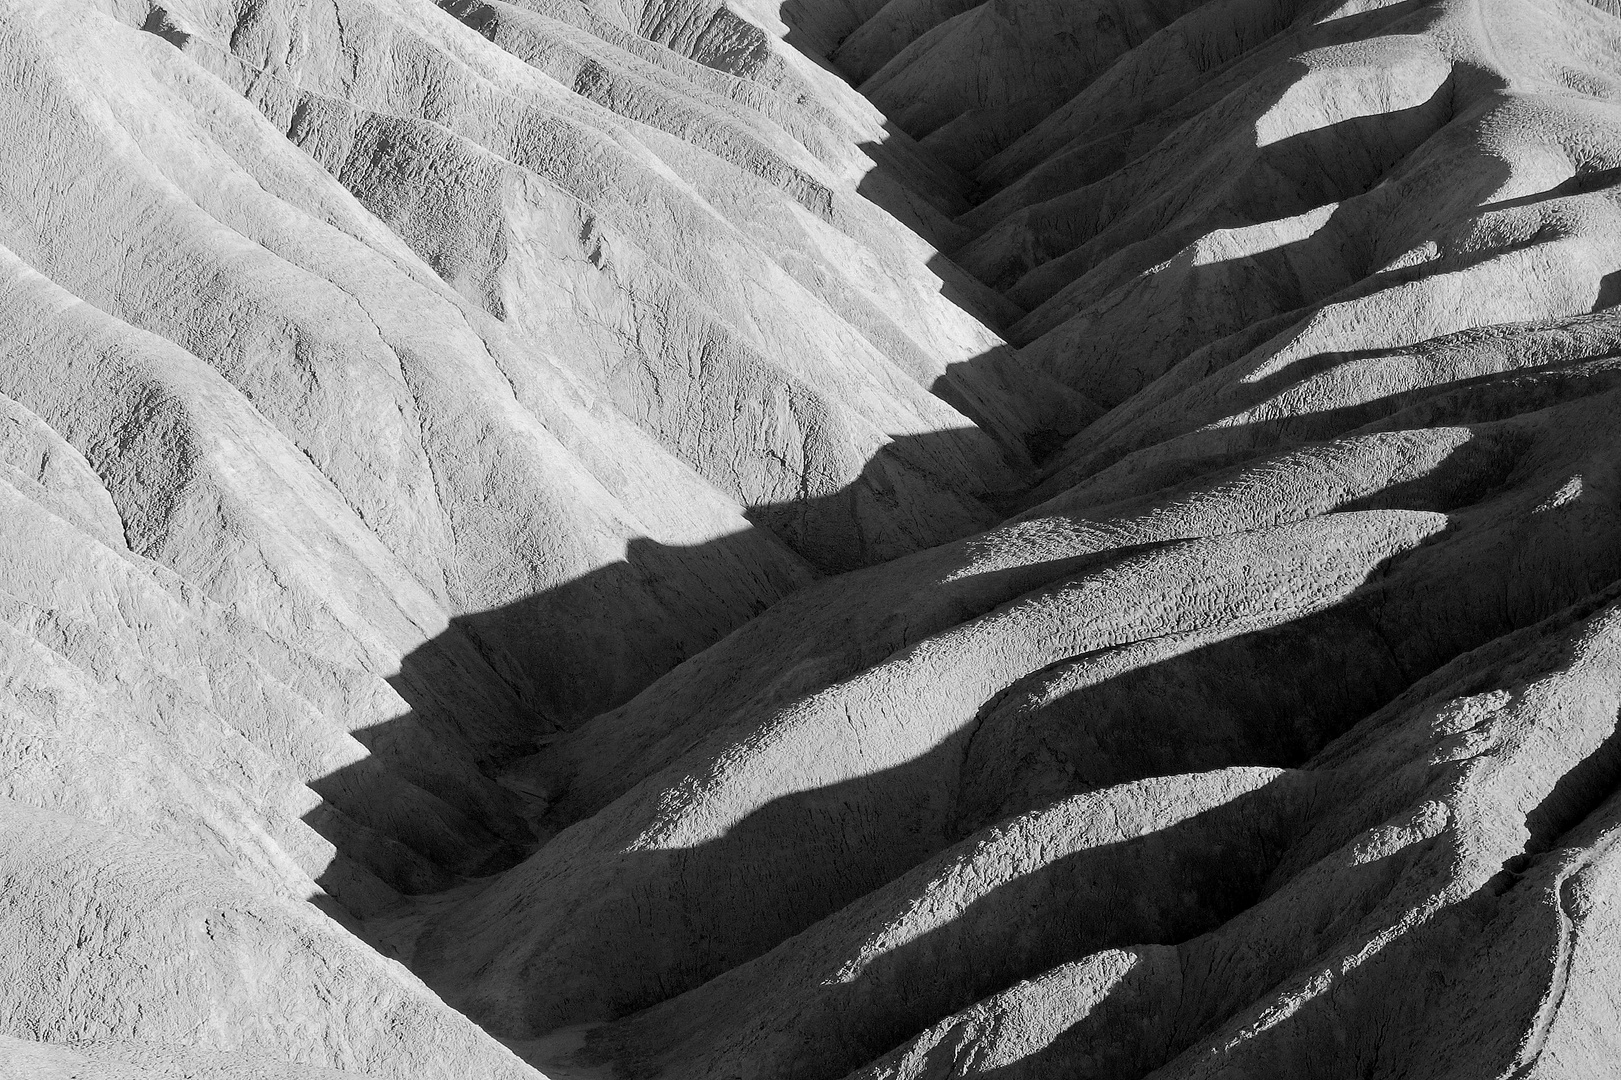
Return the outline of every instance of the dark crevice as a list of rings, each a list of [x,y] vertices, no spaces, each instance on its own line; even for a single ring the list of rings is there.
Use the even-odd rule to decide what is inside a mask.
[[[192,35],[179,28],[168,11],[160,7],[152,7],[141,26],[141,30],[159,37],[177,48],[183,49],[190,43]]]

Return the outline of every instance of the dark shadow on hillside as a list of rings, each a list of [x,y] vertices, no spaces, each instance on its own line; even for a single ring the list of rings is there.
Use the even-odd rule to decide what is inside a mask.
[[[1366,629],[1379,608],[1390,566],[1370,574],[1369,584],[1327,613],[1209,645],[1112,679],[1106,706],[1082,711],[1093,719],[1051,710],[1048,748],[1067,739],[1074,744],[1046,765],[1017,750],[1020,733],[1036,731],[1029,716],[998,714],[994,698],[974,723],[905,765],[774,799],[732,826],[720,838],[693,847],[615,855],[614,885],[602,894],[568,899],[575,908],[585,905],[578,925],[635,928],[630,938],[597,939],[592,959],[607,964],[614,956],[670,957],[668,965],[650,969],[646,986],[615,990],[611,1012],[620,1016],[717,977],[916,865],[967,832],[1005,815],[1073,792],[1147,776],[1236,764],[1295,765],[1405,686],[1457,653],[1549,613],[1592,586],[1587,577],[1621,573],[1621,565],[1588,565],[1561,584],[1528,592],[1524,610],[1506,608],[1435,637],[1422,656],[1382,652],[1379,631]],[[612,584],[711,558],[735,558],[736,536],[692,548],[671,548],[641,540],[627,558],[548,594],[461,620],[439,639],[407,658],[398,681],[414,712],[363,737],[374,744],[387,738],[392,727],[438,728],[447,744],[459,740],[490,789],[499,789],[503,802],[481,817],[468,813],[476,826],[504,840],[482,856],[448,864],[411,814],[383,811],[381,827],[367,840],[330,832],[348,863],[361,866],[402,894],[491,874],[534,848],[536,840],[511,839],[510,820],[529,820],[535,836],[591,815],[600,805],[574,804],[565,821],[546,820],[549,809],[493,782],[504,765],[525,752],[546,756],[563,727],[538,713],[527,745],[476,739],[482,720],[457,715],[453,702],[477,693],[490,700],[487,684],[522,698],[504,674],[565,683],[582,669],[549,670],[512,659],[519,650],[501,639],[541,622],[559,649],[570,625],[558,612],[579,612],[613,593]],[[1032,575],[1009,577],[1008,594],[981,596],[978,609],[947,608],[957,622],[1080,569],[1074,562],[1054,563]],[[347,790],[349,802],[334,809],[358,814],[368,798],[386,805],[392,793],[365,762],[330,790]],[[443,876],[425,884],[397,871],[390,856],[403,847]],[[764,686],[802,656],[766,654],[748,677]],[[1393,490],[1378,504],[1430,509],[1434,493]],[[1345,667],[1347,640],[1365,640],[1369,671]],[[625,629],[618,612],[607,609],[592,634]],[[1222,691],[1234,697],[1219,710],[1229,726],[1207,722]],[[345,889],[354,887],[337,875],[320,883],[345,900]],[[576,656],[613,643],[593,639],[575,642]],[[1128,552],[1109,552],[1088,562],[1090,572]],[[825,665],[820,686],[851,672]],[[590,1001],[579,1015],[552,1017],[553,1022],[589,1020]],[[1018,759],[1013,776],[998,775],[999,765]],[[633,651],[614,645],[604,654],[614,658]],[[437,987],[454,1002],[460,987]],[[522,651],[536,661],[545,658],[533,646]],[[454,685],[429,687],[437,679],[453,677]],[[992,735],[1013,739],[999,751]],[[468,849],[477,847],[480,834],[468,833]],[[447,667],[446,654],[465,658]]]
[[[771,599],[691,602],[694,593],[710,594],[730,575],[749,573],[749,547],[761,538],[745,532],[686,549],[633,540],[624,559],[535,598],[457,619],[451,630],[407,658],[395,682],[413,712],[361,736],[375,747],[422,727],[482,778],[475,797],[437,763],[369,760],[314,785],[330,803],[310,821],[337,845],[348,868],[322,879],[322,886],[346,901],[372,888],[351,870],[356,866],[401,894],[426,894],[512,866],[568,821],[545,821],[547,809],[494,781],[504,764],[546,749],[584,718],[616,705],[757,614]],[[967,743],[951,741],[902,768],[772,801],[712,843],[677,853],[651,852],[638,859],[649,867],[679,865],[676,877],[714,885],[705,915],[676,910],[655,895],[626,895],[625,903],[663,904],[679,925],[647,928],[659,942],[676,933],[729,940],[703,967],[660,974],[658,994],[627,999],[617,1009],[624,1012],[722,974],[928,857],[973,824],[1009,810],[1006,805],[964,809],[958,789]],[[767,530],[788,522],[823,521],[832,532],[866,546],[851,508],[863,500],[881,502],[891,469],[909,446],[904,440],[869,463],[860,481],[833,495],[755,508],[750,517]],[[1264,738],[1214,743],[1197,762],[1139,762],[1139,775],[1160,775],[1182,765],[1291,764],[1379,702],[1346,695],[1346,713],[1306,738],[1260,728]],[[783,837],[800,837],[807,867],[821,857],[843,859],[836,874],[809,873],[772,887],[736,877],[757,850],[780,845]],[[844,823],[886,816],[904,822],[936,800],[948,801],[930,812],[938,826],[912,829],[890,843],[852,843]],[[1049,799],[1076,787],[1065,766],[1085,756],[1083,749],[995,791],[1023,788]],[[411,804],[413,785],[455,809],[430,820]],[[1121,706],[1167,699],[1150,680],[1134,690],[1127,679]],[[1325,438],[1357,417],[1348,411],[1299,436]],[[1092,785],[1135,778],[1130,768],[1102,775],[1094,768],[1081,783]],[[1407,669],[1396,683],[1371,678],[1363,685],[1383,696],[1417,675]],[[506,723],[493,725],[485,714],[491,702],[506,702]],[[610,952],[636,952],[648,942],[611,942]],[[781,674],[768,663],[750,676],[766,683]],[[646,609],[618,603],[629,594],[651,596]],[[334,812],[366,824],[362,831],[332,822]],[[1321,631],[1327,645],[1343,639],[1343,630]],[[927,451],[934,436],[917,436],[911,447]],[[376,900],[356,900],[353,907],[376,911]],[[1387,402],[1358,407],[1375,413]],[[596,807],[573,807],[584,817]],[[1162,751],[1167,740],[1148,737]]]
[[[1385,571],[1377,568],[1357,596],[1299,628],[1276,628],[1197,648],[1103,683],[1116,699],[1094,714],[1130,736],[1109,743],[1104,764],[1055,787],[1050,776],[999,778],[983,759],[992,750],[996,707],[1014,688],[988,702],[975,721],[905,764],[773,799],[727,828],[723,836],[694,846],[614,855],[607,892],[558,897],[533,913],[567,934],[575,925],[621,927],[624,933],[594,939],[579,960],[582,970],[609,972],[632,956],[648,973],[606,995],[612,1015],[624,1015],[723,975],[988,824],[1069,796],[1136,779],[1243,764],[1294,766],[1407,684],[1378,649],[1369,648],[1369,678],[1348,677],[1356,692],[1339,695],[1340,682],[1323,678],[1323,664],[1290,663],[1304,647],[1324,658],[1345,641],[1333,619],[1358,618]],[[1176,941],[1211,928],[1253,902],[1275,859],[1270,854],[1237,877],[1219,843],[1190,858],[1181,908],[1150,935],[1133,922],[1116,928],[1088,920],[1084,906],[1061,917],[1062,931],[1000,951],[994,958],[936,971],[928,967],[949,927],[908,944],[843,988],[836,1009],[855,1017],[888,1014],[889,1022],[865,1032],[850,1030],[841,1050],[807,1057],[793,1076],[833,1078],[980,996],[1097,948],[1146,940]],[[1155,673],[1228,670],[1244,650],[1278,656],[1269,678],[1235,681],[1225,727],[1184,710],[1169,724],[1167,704]],[[1311,696],[1331,694],[1314,713],[1284,718],[1264,702]],[[419,973],[453,1005],[465,1006],[466,988],[437,981],[431,965]],[[989,784],[1010,800],[1022,789],[1024,803],[985,807],[978,796]],[[931,971],[925,985],[892,986],[897,969]],[[1182,825],[1147,841],[1149,851],[1177,847]],[[1331,635],[1289,652],[1281,638]],[[566,1024],[596,1019],[586,1014],[545,1017],[545,1023]],[[587,817],[600,807],[573,805],[568,820]],[[766,683],[779,674],[768,664],[750,676]],[[1112,551],[1093,561],[1092,573],[1123,555]],[[1272,726],[1260,726],[1245,706],[1257,706]],[[442,933],[429,952],[441,955],[451,946]],[[1073,575],[1074,564],[1050,568],[1059,580]],[[497,1035],[519,1035],[496,1020],[491,1027]],[[569,822],[539,820],[548,834]],[[1141,859],[1143,845],[1133,842],[1127,860]],[[1015,684],[1026,686],[1046,673],[1036,672]],[[1232,810],[1247,821],[1247,801]],[[991,896],[982,905],[1014,902]],[[587,997],[581,1009],[604,1006]],[[1196,818],[1186,829],[1208,827]]]
[[[890,947],[849,973],[774,967],[784,953],[728,970],[884,883],[971,831],[1109,785],[1238,765],[1301,766],[1326,744],[1450,658],[1556,610],[1586,587],[1580,583],[1503,623],[1466,630],[1422,653],[1394,654],[1380,631],[1381,591],[1398,587],[1388,562],[1351,599],[1313,616],[1220,641],[1138,667],[1052,701],[1017,727],[1067,712],[1028,741],[1042,743],[1067,735],[1084,749],[1070,758],[1068,780],[948,827],[918,825],[944,803],[964,804],[974,773],[1002,761],[1036,772],[1017,731],[988,730],[1017,688],[990,701],[973,724],[921,758],[875,775],[775,800],[700,847],[643,855],[660,866],[637,882],[647,891],[624,905],[645,911],[668,883],[686,882],[688,906],[645,931],[628,920],[626,946],[641,956],[657,936],[700,942],[756,934],[754,916],[765,920],[758,937],[705,968],[681,972],[694,991],[592,1036],[599,1053],[638,1075],[677,1065],[693,1068],[718,1046],[720,1072],[740,1067],[722,1052],[758,1031],[793,1025],[804,1052],[781,1075],[803,1080],[833,1080],[989,994],[1104,948],[1186,942],[1226,922],[1277,887],[1269,878],[1288,845],[1314,822],[1321,786],[1310,776],[1289,775],[1256,793],[1133,840],[1064,857],[1001,884],[947,922]],[[1133,1076],[1157,1066],[1223,1021],[1222,1014],[1177,1029],[1112,1075]],[[1614,789],[1612,762],[1573,770],[1567,822],[1583,817],[1594,793]],[[794,1018],[757,1011],[755,998],[792,977],[816,987]],[[844,934],[851,953],[893,911],[920,895],[924,874]],[[1282,957],[1270,971],[1246,972],[1257,994],[1309,956]],[[800,897],[821,908],[783,922],[777,910]],[[859,878],[842,897],[822,895],[849,867]],[[976,760],[976,748],[992,738],[1002,742],[992,761]],[[922,859],[895,842],[928,835]],[[787,838],[795,839],[793,861],[770,859]],[[1008,777],[991,775],[986,785],[1006,794]],[[891,835],[876,835],[871,821],[895,822]],[[1051,673],[1039,672],[1015,684],[1028,688]]]
[[[1031,330],[1031,319],[1015,320],[1004,327],[1013,356],[1003,366],[1021,372],[1027,417],[1026,450],[1037,466],[1048,464],[1074,435],[1201,352],[1274,320],[1284,320],[1271,337],[1277,339],[1328,303],[1342,302],[1444,273],[1462,271],[1513,251],[1513,247],[1446,257],[1398,270],[1376,271],[1377,263],[1393,253],[1355,249],[1354,242],[1374,230],[1356,196],[1378,181],[1407,152],[1393,150],[1356,184],[1351,199],[1339,203],[1310,235],[1245,255],[1196,263],[1186,257],[1186,246],[1210,225],[1154,237],[1125,249],[1142,251],[1140,262],[1160,265],[1169,295],[1147,294],[1158,306],[1140,311],[1130,306],[1131,291],[1152,284],[1146,276],[1130,275],[1087,303],[1059,295],[1040,317],[1047,320]],[[1230,387],[1220,403],[1228,415],[1257,403],[1319,371],[1329,370],[1352,354],[1338,351],[1297,361],[1271,375]],[[984,383],[997,367],[983,357],[972,365],[951,368],[933,391],[973,417],[972,399],[962,389]],[[1016,347],[1048,330],[1076,338],[1072,349],[1055,351],[1039,365]],[[979,290],[978,282],[943,254],[929,263],[945,283],[964,282]],[[1599,306],[1612,302],[1617,287],[1609,283],[1600,291]],[[1449,91],[1444,87],[1430,103],[1413,109],[1415,121]],[[1506,168],[1499,176],[1477,178],[1487,190],[1507,178]],[[1410,236],[1403,241],[1413,248],[1435,237]],[[1225,359],[1231,363],[1252,351],[1247,346]],[[1247,224],[1259,214],[1248,214],[1225,224]],[[1047,384],[1045,395],[1031,388]],[[1112,461],[1094,460],[1093,469]]]
[[[1451,75],[1423,102],[1392,113],[1351,118],[1279,139],[1260,149],[1256,171],[1271,179],[1264,189],[1237,188],[1230,202],[1186,228],[1129,235],[1132,218],[1154,210],[1127,204],[1088,235],[1045,252],[1039,242],[1025,246],[1020,274],[981,281],[949,255],[970,237],[955,220],[974,197],[971,184],[888,124],[892,137],[863,147],[876,163],[857,190],[901,219],[942,251],[929,260],[944,296],[1020,346],[1074,318],[1104,309],[1147,279],[1129,274],[1100,297],[1067,298],[1064,289],[1104,260],[1137,251],[1144,268],[1164,263],[1210,230],[1254,225],[1334,203],[1334,210],[1310,235],[1246,256],[1176,267],[1175,289],[1191,305],[1167,326],[1158,312],[1133,320],[1114,310],[1073,352],[1039,369],[1017,355],[953,365],[930,389],[984,427],[992,423],[982,404],[990,396],[1021,411],[1023,451],[1032,462],[1044,464],[1075,434],[1201,348],[1251,325],[1293,311],[1306,315],[1321,304],[1404,284],[1435,273],[1463,269],[1504,252],[1494,251],[1379,274],[1376,267],[1399,252],[1373,250],[1378,221],[1370,221],[1360,197],[1373,189],[1454,118],[1459,79],[1477,90],[1494,76],[1472,69]],[[1052,278],[1034,299],[1049,299],[1038,316],[1027,316],[1018,287],[1042,275]],[[1471,175],[1471,182],[1491,191],[1508,176],[1501,165],[1497,176]],[[1249,108],[1257,118],[1275,103],[1282,90]],[[1405,14],[1382,11],[1364,14],[1385,23]],[[945,185],[919,185],[916,176],[951,178]],[[1343,19],[1354,33],[1364,15]],[[1409,248],[1434,238],[1403,237]],[[1094,368],[1112,368],[1106,379]]]
[[[592,1033],[587,1059],[611,1064],[628,1076],[651,1076],[671,1067],[706,1065],[722,1074],[748,1066],[725,1053],[747,1043],[746,1031],[782,1025],[788,1018],[771,1012],[769,993],[795,975],[803,979],[801,1008],[793,1020],[800,1050],[791,1061],[775,1061],[769,1075],[786,1080],[834,1080],[885,1054],[953,1013],[1026,980],[1107,949],[1177,944],[1216,928],[1261,899],[1269,875],[1290,843],[1308,827],[1315,778],[1287,773],[1229,801],[1122,840],[1088,846],[1047,859],[966,903],[952,918],[871,956],[854,972],[778,969],[780,952],[732,969],[689,994]],[[868,926],[846,929],[841,943],[853,952]],[[890,896],[885,911],[898,912],[913,894]]]
[[[1005,187],[1035,181],[1039,185],[1032,201],[1055,197],[1099,179],[1148,153],[1152,144],[1134,145],[1128,157],[1097,152],[1112,141],[1119,143],[1126,133],[1154,122],[1164,112],[1175,109],[1182,99],[1164,101],[1156,108],[1136,116],[1130,128],[1097,133],[1095,138],[1085,131],[1040,164],[1032,166],[1026,176],[1010,179]],[[1405,0],[1398,4],[1345,16],[1313,29],[1322,39],[1316,45],[1363,39],[1426,11],[1420,0]],[[927,160],[933,168],[959,181],[952,186],[970,205],[955,204],[955,208],[937,200],[937,208],[955,218],[997,194],[983,189],[964,172],[892,123],[886,123],[886,144],[894,142]],[[1322,186],[1322,177],[1314,175],[1290,176],[1293,158],[1286,145],[1263,156],[1284,166],[1284,177],[1301,183],[1303,194]],[[1223,118],[1234,131],[1240,131],[1278,103],[1281,94],[1256,100],[1243,116]],[[1080,90],[1078,86],[1043,104],[1043,110],[1029,124],[1030,128]],[[999,120],[997,136],[1011,143],[1014,132],[1022,133],[1026,128]],[[1332,184],[1341,171],[1358,172],[1363,163],[1349,160],[1327,171]],[[886,192],[874,184],[858,189],[870,199],[884,206]],[[1229,63],[1237,63],[1273,38],[1270,33],[1252,47],[1244,49]],[[1346,132],[1360,123],[1380,123],[1380,116],[1342,120]],[[883,161],[884,145],[867,145],[863,147],[875,161]],[[1314,131],[1290,137],[1301,148],[1313,141]],[[941,249],[949,252],[972,237],[972,233]],[[1196,94],[1204,81],[1188,86],[1188,94]],[[1206,71],[1207,78],[1218,74],[1227,64]],[[1387,125],[1392,114],[1383,114]]]
[[[592,1035],[597,1054],[639,1076],[677,1065],[736,1070],[725,1049],[749,1046],[754,1032],[792,1026],[802,1051],[779,1075],[801,1080],[834,1080],[947,1016],[1018,982],[1109,947],[1184,944],[1226,922],[1286,884],[1269,880],[1285,851],[1325,810],[1366,793],[1359,787],[1333,792],[1330,767],[1314,775],[1287,774],[1261,791],[1126,842],[1061,857],[999,885],[945,923],[908,938],[844,973],[773,967],[787,954],[777,953],[731,971],[735,956],[683,975],[696,990]],[[1067,734],[1082,750],[1070,759],[1068,781],[932,833],[935,851],[976,829],[1112,784],[1246,764],[1295,767],[1445,661],[1581,600],[1593,582],[1577,581],[1500,621],[1438,631],[1430,648],[1398,655],[1384,636],[1384,593],[1400,589],[1400,556],[1371,573],[1368,584],[1343,603],[1303,619],[1202,646],[1136,668],[1050,701],[1042,712],[1068,712],[1031,742]],[[906,853],[884,841],[929,832],[916,826],[918,797],[962,805],[993,718],[1019,690],[994,697],[972,725],[926,755],[899,768],[771,802],[704,846],[644,855],[662,864],[644,880],[643,911],[664,882],[701,882],[724,896],[685,894],[691,905],[650,932],[704,940],[736,929],[721,920],[761,912],[772,930],[739,951],[759,956],[788,935],[906,871]],[[1227,1013],[1176,1017],[1169,1000],[1137,1001],[1137,1022],[1118,1011],[1060,1038],[1036,1059],[1054,1065],[1099,1048],[1085,1041],[1106,1034],[1119,1038],[1098,1076],[1140,1077],[1221,1025]],[[1615,789],[1615,739],[1567,775],[1530,819],[1534,838],[1569,830]],[[824,908],[783,925],[768,905],[829,880],[829,852],[839,870],[856,863],[862,879],[842,898],[806,895]],[[1310,957],[1284,951],[1234,972],[1257,995]],[[924,874],[844,934],[849,954],[923,887]],[[758,1010],[757,999],[793,976],[811,988],[792,1017]],[[1362,904],[1375,906],[1401,863],[1375,859],[1355,868],[1371,884]],[[1031,770],[1014,729],[990,757]],[[795,844],[793,865],[761,858],[789,838],[818,837],[818,845]],[[892,816],[912,827],[875,837],[868,822]],[[650,944],[635,933],[627,943],[638,956]],[[1006,794],[1006,777],[991,777],[989,787]],[[1621,571],[1613,558],[1598,577]],[[1028,688],[1051,671],[1019,680]]]
[[[1310,236],[1243,258],[1237,267],[1265,289],[1241,281],[1225,313],[1203,304],[1202,319],[1183,318],[1176,333],[1156,335],[1153,353],[1128,353],[1131,342],[1115,342],[1116,326],[1098,326],[1089,340],[1111,343],[1071,369],[1045,372],[1088,392],[1104,406],[1125,408],[1078,443],[1050,459],[1031,506],[1082,478],[1077,468],[1093,474],[1148,445],[1163,443],[1194,429],[1254,407],[1345,364],[1383,357],[1395,361],[1422,351],[1416,346],[1327,351],[1302,357],[1265,374],[1246,378],[1218,376],[1219,370],[1237,362],[1265,359],[1265,350],[1288,345],[1292,332],[1329,304],[1342,303],[1444,274],[1465,271],[1558,237],[1535,236],[1513,244],[1452,254],[1391,270],[1373,269],[1395,251],[1365,252],[1344,267],[1346,237],[1367,233],[1357,200],[1340,204]],[[1286,440],[1307,441],[1356,426],[1350,419],[1360,415],[1366,424],[1446,388],[1421,387],[1354,405],[1309,408],[1297,401],[1279,420],[1254,429],[1279,432],[1242,449],[1243,455]],[[1232,283],[1233,259],[1181,267],[1174,284],[1180,296],[1213,296]],[[1602,174],[1581,174],[1551,189],[1515,201],[1526,206],[1602,188],[1610,183]],[[1611,273],[1601,281],[1593,304],[1594,312],[1612,309],[1621,298],[1621,275]],[[1218,392],[1187,398],[1192,386],[1215,379],[1225,382]],[[1087,373],[1105,368],[1113,372],[1111,387],[1094,387]],[[1406,251],[1444,235],[1418,234],[1401,238]],[[1488,191],[1508,179],[1506,171],[1477,179]],[[1156,395],[1154,382],[1169,375],[1173,391]],[[1197,364],[1198,379],[1183,378],[1183,364]],[[1314,268],[1315,278],[1300,276],[1300,267]],[[1470,383],[1448,383],[1444,386],[1466,389]],[[1179,394],[1187,404],[1170,409]],[[1484,383],[1497,376],[1483,376],[1471,382]],[[1073,323],[1054,332],[1072,333]]]
[[[1387,562],[1349,600],[1310,617],[1185,650],[1057,697],[1032,716],[1019,703],[1066,666],[1095,662],[1116,649],[1073,657],[1021,678],[986,703],[974,720],[927,753],[898,767],[770,801],[703,846],[643,854],[648,872],[620,876],[624,908],[646,913],[615,946],[642,957],[658,942],[728,943],[703,965],[664,973],[660,983],[702,987],[592,1037],[599,1053],[633,1075],[676,1064],[702,1044],[788,1021],[751,1012],[757,992],[789,976],[772,973],[771,947],[991,825],[1117,784],[1241,765],[1293,768],[1407,686],[1415,674],[1404,672],[1366,624],[1388,571]],[[1064,856],[998,886],[946,923],[886,950],[849,976],[798,972],[825,987],[797,1022],[804,1052],[780,1075],[798,1080],[834,1080],[983,997],[1104,948],[1178,943],[1215,928],[1256,902],[1290,839],[1310,825],[1309,792],[1287,775],[1281,782],[1136,838]],[[602,920],[607,904],[592,904],[588,917]]]
[[[492,779],[507,762],[536,754],[590,717],[622,705],[660,677],[816,577],[894,559],[994,525],[998,514],[970,492],[925,503],[919,493],[919,462],[960,452],[961,432],[949,431],[898,438],[874,455],[856,479],[832,494],[752,507],[745,514],[754,527],[693,546],[671,546],[644,537],[629,540],[623,558],[547,591],[494,609],[457,616],[446,631],[413,651],[389,681],[411,712],[356,735],[373,755],[311,785],[326,802],[307,821],[339,848],[345,864],[320,884],[359,910],[376,910],[375,888],[353,869],[358,866],[404,896],[431,893],[514,864],[535,848],[534,808]],[[785,575],[797,555],[815,570]]]
[[[518,758],[546,756],[591,717],[623,703],[734,631],[801,582],[762,577],[756,558],[761,543],[797,549],[826,572],[893,559],[926,545],[901,524],[882,536],[867,527],[892,503],[909,455],[936,456],[930,442],[957,438],[943,432],[904,438],[868,462],[858,480],[833,494],[752,508],[756,529],[685,548],[632,539],[623,559],[539,595],[457,619],[445,633],[407,657],[393,682],[412,712],[360,734],[375,756],[312,784],[329,803],[308,820],[339,847],[341,860],[319,883],[358,912],[387,912],[389,893],[424,896],[509,869],[569,820],[549,820],[550,806],[499,782],[504,768]],[[1344,641],[1386,566],[1353,599],[1287,630],[1307,640],[1313,663],[1274,629],[1194,650],[1111,681],[1109,709],[1087,713],[1108,721],[1068,751],[1005,781],[987,733],[994,700],[974,723],[903,766],[773,799],[714,839],[694,847],[622,853],[609,883],[578,903],[591,909],[579,926],[635,927],[635,940],[600,940],[596,958],[633,957],[650,969],[641,984],[613,996],[612,1011],[623,1015],[715,978],[904,872],[973,829],[1025,806],[1126,780],[1228,764],[1295,764],[1428,669],[1470,644],[1456,640],[1418,660],[1378,652],[1377,632],[1367,641],[1369,670],[1316,711],[1273,708],[1257,720],[1255,701],[1315,700],[1335,685],[1323,658]],[[904,1009],[849,1049],[852,1064],[1023,973],[1034,973],[1104,934],[1025,954],[1011,951],[965,981],[943,981],[933,998],[889,997],[885,962],[851,994],[850,1015],[877,1007]],[[1257,888],[1209,882],[1194,890],[1201,913],[1172,923],[1157,937],[1179,940],[1253,902]],[[1211,688],[1187,694],[1186,671],[1237,671],[1241,659],[1258,675],[1229,685],[1228,730],[1202,724]],[[1041,458],[1068,434],[1060,428],[1027,428],[1024,452]],[[945,535],[966,535],[997,520],[993,510],[976,517],[972,495]],[[924,939],[895,958],[931,957],[941,938]],[[1071,738],[1082,722],[1059,711],[1054,738]],[[764,684],[783,674],[770,657],[748,677]],[[843,1075],[834,1059],[807,1064],[807,1075]],[[1108,767],[1070,768],[1106,752]],[[584,818],[600,806],[573,806],[569,813]],[[464,988],[441,986],[453,1002]],[[1009,599],[1034,587],[1024,579]],[[1054,563],[1053,577],[1075,571]]]
[[[1066,489],[1150,447],[1170,447],[1150,476],[1136,473],[1134,484],[1170,485],[1200,473],[1297,446],[1367,432],[1500,419],[1600,393],[1621,384],[1621,369],[1599,366],[1621,353],[1620,335],[1616,344],[1540,365],[1515,367],[1461,379],[1426,382],[1344,405],[1283,408],[1276,416],[1229,427],[1207,428],[1211,415],[1188,408],[1173,426],[1166,423],[1139,425],[1128,439],[1109,434],[1089,446],[1073,445],[1067,459],[1055,457],[1042,480],[1016,509],[1021,513],[1061,495]],[[1231,416],[1261,405],[1321,375],[1370,360],[1417,366],[1424,362],[1419,348],[1334,350],[1301,358],[1277,373],[1247,382],[1229,381],[1219,400],[1222,416]],[[1485,346],[1463,333],[1453,348],[1472,351]],[[1589,317],[1621,327],[1612,309],[1601,309]],[[1545,322],[1520,330],[1559,325]]]
[[[1174,255],[1166,240],[1179,248],[1196,236],[1278,221],[1338,202],[1342,211],[1349,201],[1371,190],[1454,118],[1454,79],[1450,76],[1423,102],[1398,110],[1346,119],[1272,140],[1227,166],[1243,165],[1242,172],[1212,175],[1207,169],[1148,188],[1154,197],[1137,198],[1118,190],[1119,169],[1110,170],[1089,184],[1069,185],[1069,171],[1060,169],[1044,191],[1033,176],[1027,183],[1038,187],[1028,201],[1017,198],[1023,189],[1014,184],[975,215],[973,243],[956,256],[991,286],[1034,313],[1090,271],[1139,244],[1153,252],[1143,256],[1144,269]],[[1281,87],[1230,124],[1235,136],[1274,108],[1288,89]],[[1214,195],[1220,196],[1195,218],[1188,210]],[[1221,143],[1214,143],[1205,153],[1219,156]],[[1301,78],[1310,70],[1303,65],[1291,65]]]

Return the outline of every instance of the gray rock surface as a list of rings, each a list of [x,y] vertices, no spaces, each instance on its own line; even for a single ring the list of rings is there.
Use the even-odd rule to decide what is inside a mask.
[[[0,1078],[319,1080],[337,1078],[1333,1078],[1611,1077],[1621,1068],[1621,284],[1621,27],[1610,8],[1575,0],[792,0],[0,0],[0,1004]]]

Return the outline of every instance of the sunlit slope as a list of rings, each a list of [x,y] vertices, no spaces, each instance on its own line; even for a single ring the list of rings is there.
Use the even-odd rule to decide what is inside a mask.
[[[381,951],[363,924],[509,867],[537,848],[541,809],[496,774],[647,684],[816,577],[914,552],[991,525],[1030,469],[1030,442],[1073,423],[1081,398],[1024,369],[994,328],[1015,312],[922,239],[965,208],[958,178],[903,140],[881,148],[882,118],[851,89],[739,17],[740,49],[644,13],[397,3],[177,4],[9,3],[0,8],[0,467],[8,509],[1,565],[0,787],[7,925],[0,1035],[40,1045],[34,1068],[209,1076],[533,1076],[533,1071]]]

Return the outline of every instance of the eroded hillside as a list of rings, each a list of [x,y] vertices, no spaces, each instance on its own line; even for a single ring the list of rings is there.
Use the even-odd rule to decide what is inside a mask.
[[[601,1077],[813,1080],[1610,1077],[1621,1065],[1621,307],[1621,20],[1583,0],[517,0],[3,0],[0,19],[0,841],[0,1077],[29,1078]]]

